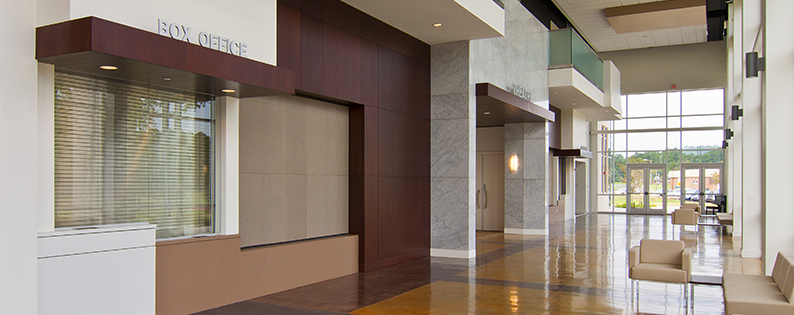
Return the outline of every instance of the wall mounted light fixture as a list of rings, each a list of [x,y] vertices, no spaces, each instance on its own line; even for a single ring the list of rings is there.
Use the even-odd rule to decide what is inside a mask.
[[[514,154],[514,155],[511,156],[509,160],[509,168],[512,173],[516,173],[518,171],[519,165],[519,161],[518,156]]]
[[[739,119],[739,117],[742,117],[743,115],[743,109],[741,109],[740,110],[739,105],[732,105],[731,110],[731,120],[735,121]]]
[[[747,52],[746,55],[746,78],[750,78],[757,77],[759,71],[765,71],[765,58],[758,58],[758,52]]]
[[[725,140],[729,140],[734,136],[734,132],[730,129],[724,129],[724,138]]]

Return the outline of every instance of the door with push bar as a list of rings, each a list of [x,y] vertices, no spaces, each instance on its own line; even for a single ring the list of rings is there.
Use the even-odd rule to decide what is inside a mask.
[[[666,164],[627,164],[627,198],[626,196],[628,214],[666,214],[667,193],[666,184],[667,181]]]

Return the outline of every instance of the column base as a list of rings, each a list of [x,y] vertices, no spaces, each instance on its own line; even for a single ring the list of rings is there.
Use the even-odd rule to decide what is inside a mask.
[[[439,249],[431,248],[430,253],[431,257],[436,257],[457,258],[470,259],[476,256],[476,249],[466,250],[459,250]]]
[[[512,234],[533,235],[547,235],[547,230],[543,229],[521,229],[509,228],[505,228],[504,231],[505,234]]]
[[[742,258],[762,258],[763,252],[759,250],[742,250],[741,255]]]

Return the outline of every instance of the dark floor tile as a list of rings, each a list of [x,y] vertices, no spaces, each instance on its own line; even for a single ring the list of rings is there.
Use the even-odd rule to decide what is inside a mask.
[[[291,315],[333,315],[346,314],[321,310],[310,309],[288,306],[257,302],[249,301],[244,301],[237,303],[201,312],[193,314],[196,315],[261,315],[268,314]]]

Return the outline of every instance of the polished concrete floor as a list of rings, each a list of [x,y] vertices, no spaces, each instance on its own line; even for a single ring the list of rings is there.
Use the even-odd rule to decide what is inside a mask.
[[[720,276],[723,272],[761,274],[761,260],[739,258],[739,237],[722,236],[714,226],[684,227],[670,225],[670,216],[636,216],[620,214],[590,214],[565,223],[551,224],[548,236],[511,235],[494,232],[477,232],[477,259],[426,258],[373,272],[343,277],[258,298],[248,302],[294,307],[308,311],[315,310],[357,314],[646,314],[720,314],[724,311],[722,292],[720,285],[694,285],[694,311],[685,307],[682,285],[647,282],[640,282],[639,300],[631,300],[631,283],[627,276],[627,252],[644,238],[684,240],[693,251],[693,275]]]

